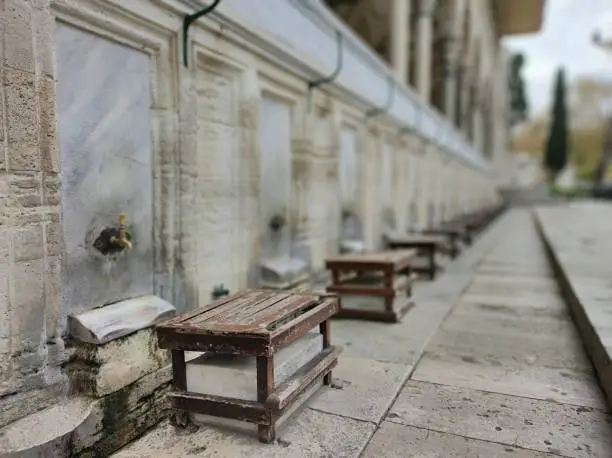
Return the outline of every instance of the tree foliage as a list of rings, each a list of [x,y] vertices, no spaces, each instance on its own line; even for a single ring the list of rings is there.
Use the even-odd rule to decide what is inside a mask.
[[[601,101],[612,97],[612,82],[588,76],[584,76],[574,81],[570,87],[568,99],[570,133],[570,158],[573,164],[577,169],[578,176],[585,178],[590,178],[600,158],[604,141],[604,135],[607,124],[605,117],[601,109]],[[548,116],[537,116],[519,127],[515,134],[513,143],[515,151],[528,154],[534,157],[542,157],[544,152],[548,136],[549,122]]]
[[[529,113],[529,107],[525,90],[525,86],[524,79],[522,75],[522,71],[525,63],[525,56],[521,53],[516,53],[511,57],[508,78],[509,110],[509,123],[511,128],[527,120]]]
[[[566,103],[566,96],[565,73],[562,68],[557,71],[554,89],[554,96],[551,114],[551,121],[544,158],[544,166],[550,175],[551,182],[554,182],[557,176],[565,167],[567,163],[569,146],[568,115]]]

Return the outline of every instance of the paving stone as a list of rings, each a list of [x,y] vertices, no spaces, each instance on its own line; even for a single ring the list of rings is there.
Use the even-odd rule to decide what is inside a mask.
[[[478,265],[478,272],[485,274],[510,275],[517,276],[523,276],[527,275],[534,276],[538,278],[552,278],[555,274],[548,265],[544,266],[537,264],[504,263],[492,262],[486,262]]]
[[[392,422],[483,440],[567,456],[578,457],[612,457],[612,418],[607,414],[589,407],[564,405],[558,403],[497,394],[470,389],[409,381],[387,417]]]
[[[521,336],[525,338],[563,340],[572,340],[579,341],[579,335],[572,322],[568,320],[541,320],[536,319],[530,320],[507,316],[497,316],[493,314],[477,314],[453,313],[444,321],[441,330],[462,330],[485,334]]]
[[[569,369],[550,368],[543,366],[533,366],[529,364],[519,364],[509,359],[501,359],[496,356],[478,358],[473,355],[462,355],[450,353],[439,353],[428,350],[420,361],[411,379],[441,384],[538,399],[548,399],[563,403],[605,409],[605,403],[597,381],[591,375]]]
[[[515,318],[546,320],[557,320],[572,321],[568,310],[564,304],[559,304],[547,307],[540,304],[526,303],[516,302],[510,305],[499,304],[490,304],[489,301],[471,301],[472,296],[465,295],[456,306],[453,313],[458,314],[494,314],[500,317],[504,315]]]
[[[397,424],[385,421],[376,432],[363,454],[362,458],[391,458],[422,457],[459,458],[536,458],[554,456],[546,453],[527,450],[512,446],[471,439],[465,437]]]
[[[559,295],[551,294],[529,294],[523,291],[515,291],[510,295],[505,296],[492,293],[476,293],[469,290],[463,295],[461,300],[476,303],[482,303],[495,306],[499,305],[511,307],[525,307],[538,308],[544,310],[551,310],[555,308],[559,310],[567,310],[564,300]]]
[[[408,376],[410,367],[403,365],[388,363],[383,363],[366,358],[359,358],[347,357],[343,355],[333,373],[333,382],[332,387],[324,387],[309,403],[309,407],[329,413],[336,414],[356,419],[378,423],[397,395],[403,383]]]
[[[513,364],[554,368],[565,368],[593,375],[593,368],[580,342],[557,339],[525,338],[522,336],[489,334],[450,330],[440,333],[433,338],[428,348],[435,353],[451,353],[466,356],[470,355],[477,359],[484,358],[497,358],[503,361],[508,360]]]
[[[526,275],[524,272],[519,272],[520,266],[517,269],[517,275],[508,276],[503,274],[497,274],[483,273],[479,268],[477,274],[474,276],[470,285],[470,289],[474,289],[478,286],[483,286],[488,285],[514,289],[520,288],[535,292],[558,293],[559,290],[557,280],[550,278]]]
[[[209,457],[213,456],[238,458],[243,457],[280,458],[327,457],[357,457],[365,446],[375,428],[374,424],[326,414],[309,409],[306,409],[289,422],[276,443],[267,445],[259,442],[256,437],[240,434],[235,434],[216,428],[202,427],[195,432],[177,432],[167,422],[114,455],[115,458],[160,458]]]
[[[449,301],[420,301],[404,316],[402,323],[381,323],[364,320],[356,320],[340,319],[332,321],[332,339],[335,345],[343,346],[343,356],[366,357],[377,361],[403,364],[412,366],[417,361],[426,345],[434,334],[440,323],[453,304]]]

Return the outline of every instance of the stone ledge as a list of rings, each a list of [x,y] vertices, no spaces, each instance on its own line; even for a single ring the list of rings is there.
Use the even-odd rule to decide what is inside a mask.
[[[72,388],[76,393],[96,397],[102,397],[119,390],[129,385],[147,374],[151,373],[170,363],[169,352],[158,348],[156,333],[152,327],[102,345],[86,344],[81,343],[75,347],[70,361],[67,366],[67,372],[72,383]]]
[[[72,315],[68,317],[68,325],[70,336],[74,339],[86,343],[101,345],[149,327],[163,320],[175,316],[176,308],[170,303],[154,295],[147,295],[122,301],[85,312],[79,315]]]
[[[612,309],[612,280],[600,278],[596,275],[590,276],[587,268],[585,273],[579,274],[580,270],[572,269],[570,256],[578,254],[587,257],[587,253],[575,253],[563,248],[550,232],[558,229],[560,220],[555,221],[547,209],[536,209],[535,214],[536,225],[564,298],[567,303],[586,350],[596,370],[600,384],[606,396],[609,406],[612,407],[612,311],[607,311],[609,324],[602,323],[602,312],[606,304],[608,309]],[[571,212],[571,208],[556,208],[553,212],[566,211]],[[573,217],[563,218],[565,224],[572,223]],[[599,289],[599,293],[607,291],[604,295],[592,294]],[[600,253],[606,252],[603,246]],[[611,226],[608,233],[612,232]],[[564,230],[569,229],[565,225]]]

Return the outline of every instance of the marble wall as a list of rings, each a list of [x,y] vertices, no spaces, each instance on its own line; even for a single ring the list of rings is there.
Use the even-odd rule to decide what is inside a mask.
[[[260,175],[261,184],[260,207],[261,255],[264,260],[291,255],[291,228],[289,219],[291,215],[290,211],[292,188],[292,117],[291,106],[284,102],[274,98],[264,96],[261,102],[260,121],[260,158],[261,162]],[[284,225],[275,231],[270,228],[270,223],[274,217],[284,218]]]
[[[153,254],[152,250],[153,204],[151,129],[151,97],[149,56],[139,51],[59,22],[56,29],[57,109],[61,154],[63,240],[65,247],[62,302],[63,315],[74,314],[127,298],[153,293]],[[103,254],[94,247],[94,243],[104,229],[117,226],[118,214],[126,213],[133,248],[114,255]]]

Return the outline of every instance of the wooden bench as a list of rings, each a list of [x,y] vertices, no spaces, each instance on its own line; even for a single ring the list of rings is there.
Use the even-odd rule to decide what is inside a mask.
[[[393,249],[415,249],[419,255],[425,256],[426,262],[426,267],[413,266],[413,270],[418,273],[422,272],[427,274],[431,280],[435,279],[437,271],[440,267],[437,263],[436,256],[437,252],[442,252],[444,248],[446,240],[443,236],[429,234],[392,234],[385,237],[388,248]]]
[[[448,241],[449,245],[449,254],[452,259],[456,258],[459,254],[459,240],[465,237],[465,228],[458,224],[449,224],[447,223],[437,228],[433,228],[427,229],[423,231],[424,234],[433,235],[441,235],[446,237]]]
[[[356,318],[390,322],[398,322],[414,304],[412,300],[412,286],[417,277],[411,267],[411,262],[417,255],[417,250],[390,250],[374,253],[359,253],[347,254],[332,258],[326,259],[326,268],[331,271],[332,283],[327,288],[328,292],[340,294],[340,310],[336,316],[340,318]],[[380,304],[362,304],[358,307],[349,307],[349,299],[354,297],[376,299]]]
[[[174,385],[174,391],[169,395],[175,409],[184,414],[178,414],[182,424],[187,424],[186,412],[197,413],[249,422],[258,425],[258,435],[262,442],[269,443],[275,440],[277,420],[293,406],[301,395],[312,389],[322,380],[328,386],[331,382],[331,370],[336,364],[340,349],[330,345],[330,325],[329,318],[339,310],[339,299],[333,295],[302,294],[264,290],[246,290],[223,298],[210,304],[156,326],[159,348],[171,350]],[[256,368],[254,372],[253,388],[256,392],[256,401],[188,391],[185,351],[204,352],[211,355],[230,355],[255,358]],[[281,383],[275,383],[274,357],[276,353],[292,344],[318,326],[322,337],[322,351]]]

